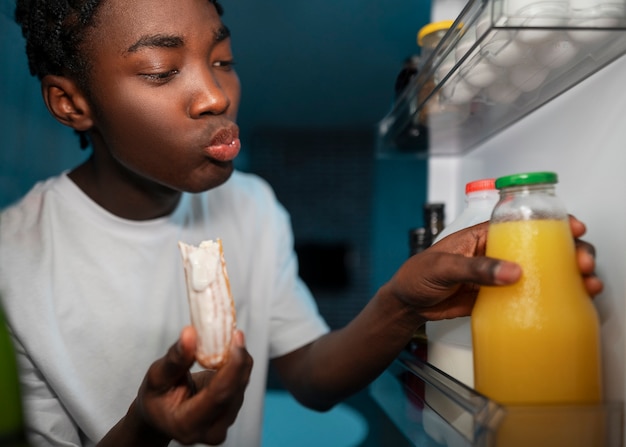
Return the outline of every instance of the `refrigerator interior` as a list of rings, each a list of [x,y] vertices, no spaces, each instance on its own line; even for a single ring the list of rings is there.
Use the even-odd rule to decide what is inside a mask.
[[[559,173],[557,193],[565,203],[569,212],[587,224],[586,240],[592,242],[597,251],[597,273],[604,280],[605,289],[595,300],[602,326],[605,398],[615,400],[625,400],[625,395],[626,269],[626,238],[622,235],[626,227],[626,207],[622,196],[626,191],[626,177],[623,172],[626,162],[626,95],[622,84],[626,70],[626,57],[621,57],[603,69],[503,131],[463,155],[431,157],[428,163],[428,201],[446,203],[448,223],[460,212],[463,205],[463,188],[466,182],[483,177],[495,177],[520,172],[550,170]]]

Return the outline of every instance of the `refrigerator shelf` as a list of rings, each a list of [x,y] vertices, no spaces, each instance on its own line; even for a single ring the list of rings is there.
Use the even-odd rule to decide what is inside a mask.
[[[518,446],[551,447],[563,445],[570,447],[622,447],[624,440],[623,428],[624,406],[622,401],[609,402],[599,405],[543,406],[504,406],[492,401],[443,372],[406,351],[400,355],[384,373],[370,385],[370,394],[412,445],[422,447],[509,447]]]
[[[537,7],[511,15],[507,10],[513,4],[528,0],[470,0],[430,57],[423,62],[418,74],[403,91],[388,114],[378,124],[378,157],[419,157],[463,154],[577,84],[626,53],[626,0],[615,0],[604,3],[599,0],[551,0],[536,3],[548,10]]]

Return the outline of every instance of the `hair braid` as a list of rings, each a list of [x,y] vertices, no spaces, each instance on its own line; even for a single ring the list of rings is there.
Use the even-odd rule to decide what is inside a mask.
[[[88,65],[80,48],[88,29],[92,22],[100,0],[18,0],[16,5],[15,18],[22,28],[22,33],[26,41],[26,53],[28,57],[30,73],[41,79],[48,74],[63,75],[71,75],[79,79],[84,79]]]

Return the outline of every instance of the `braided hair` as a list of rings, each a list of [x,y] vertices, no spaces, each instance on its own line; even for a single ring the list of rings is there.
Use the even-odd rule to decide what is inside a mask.
[[[106,0],[16,0],[15,20],[21,27],[23,35],[26,41],[26,50],[30,73],[41,81],[46,75],[60,75],[71,76],[85,92],[88,92],[88,84],[90,65],[89,61],[81,47],[86,38],[90,28],[94,26],[96,14],[100,5]],[[223,9],[218,0],[207,0],[215,6],[219,15],[223,15]],[[81,148],[85,148],[90,144],[83,132],[79,132],[81,140]]]

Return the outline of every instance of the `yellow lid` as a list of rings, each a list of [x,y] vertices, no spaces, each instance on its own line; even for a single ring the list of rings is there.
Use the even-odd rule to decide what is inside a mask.
[[[419,30],[417,38],[417,42],[419,46],[422,46],[424,37],[438,31],[450,29],[454,23],[454,20],[443,20],[445,21],[440,21],[427,24]]]

